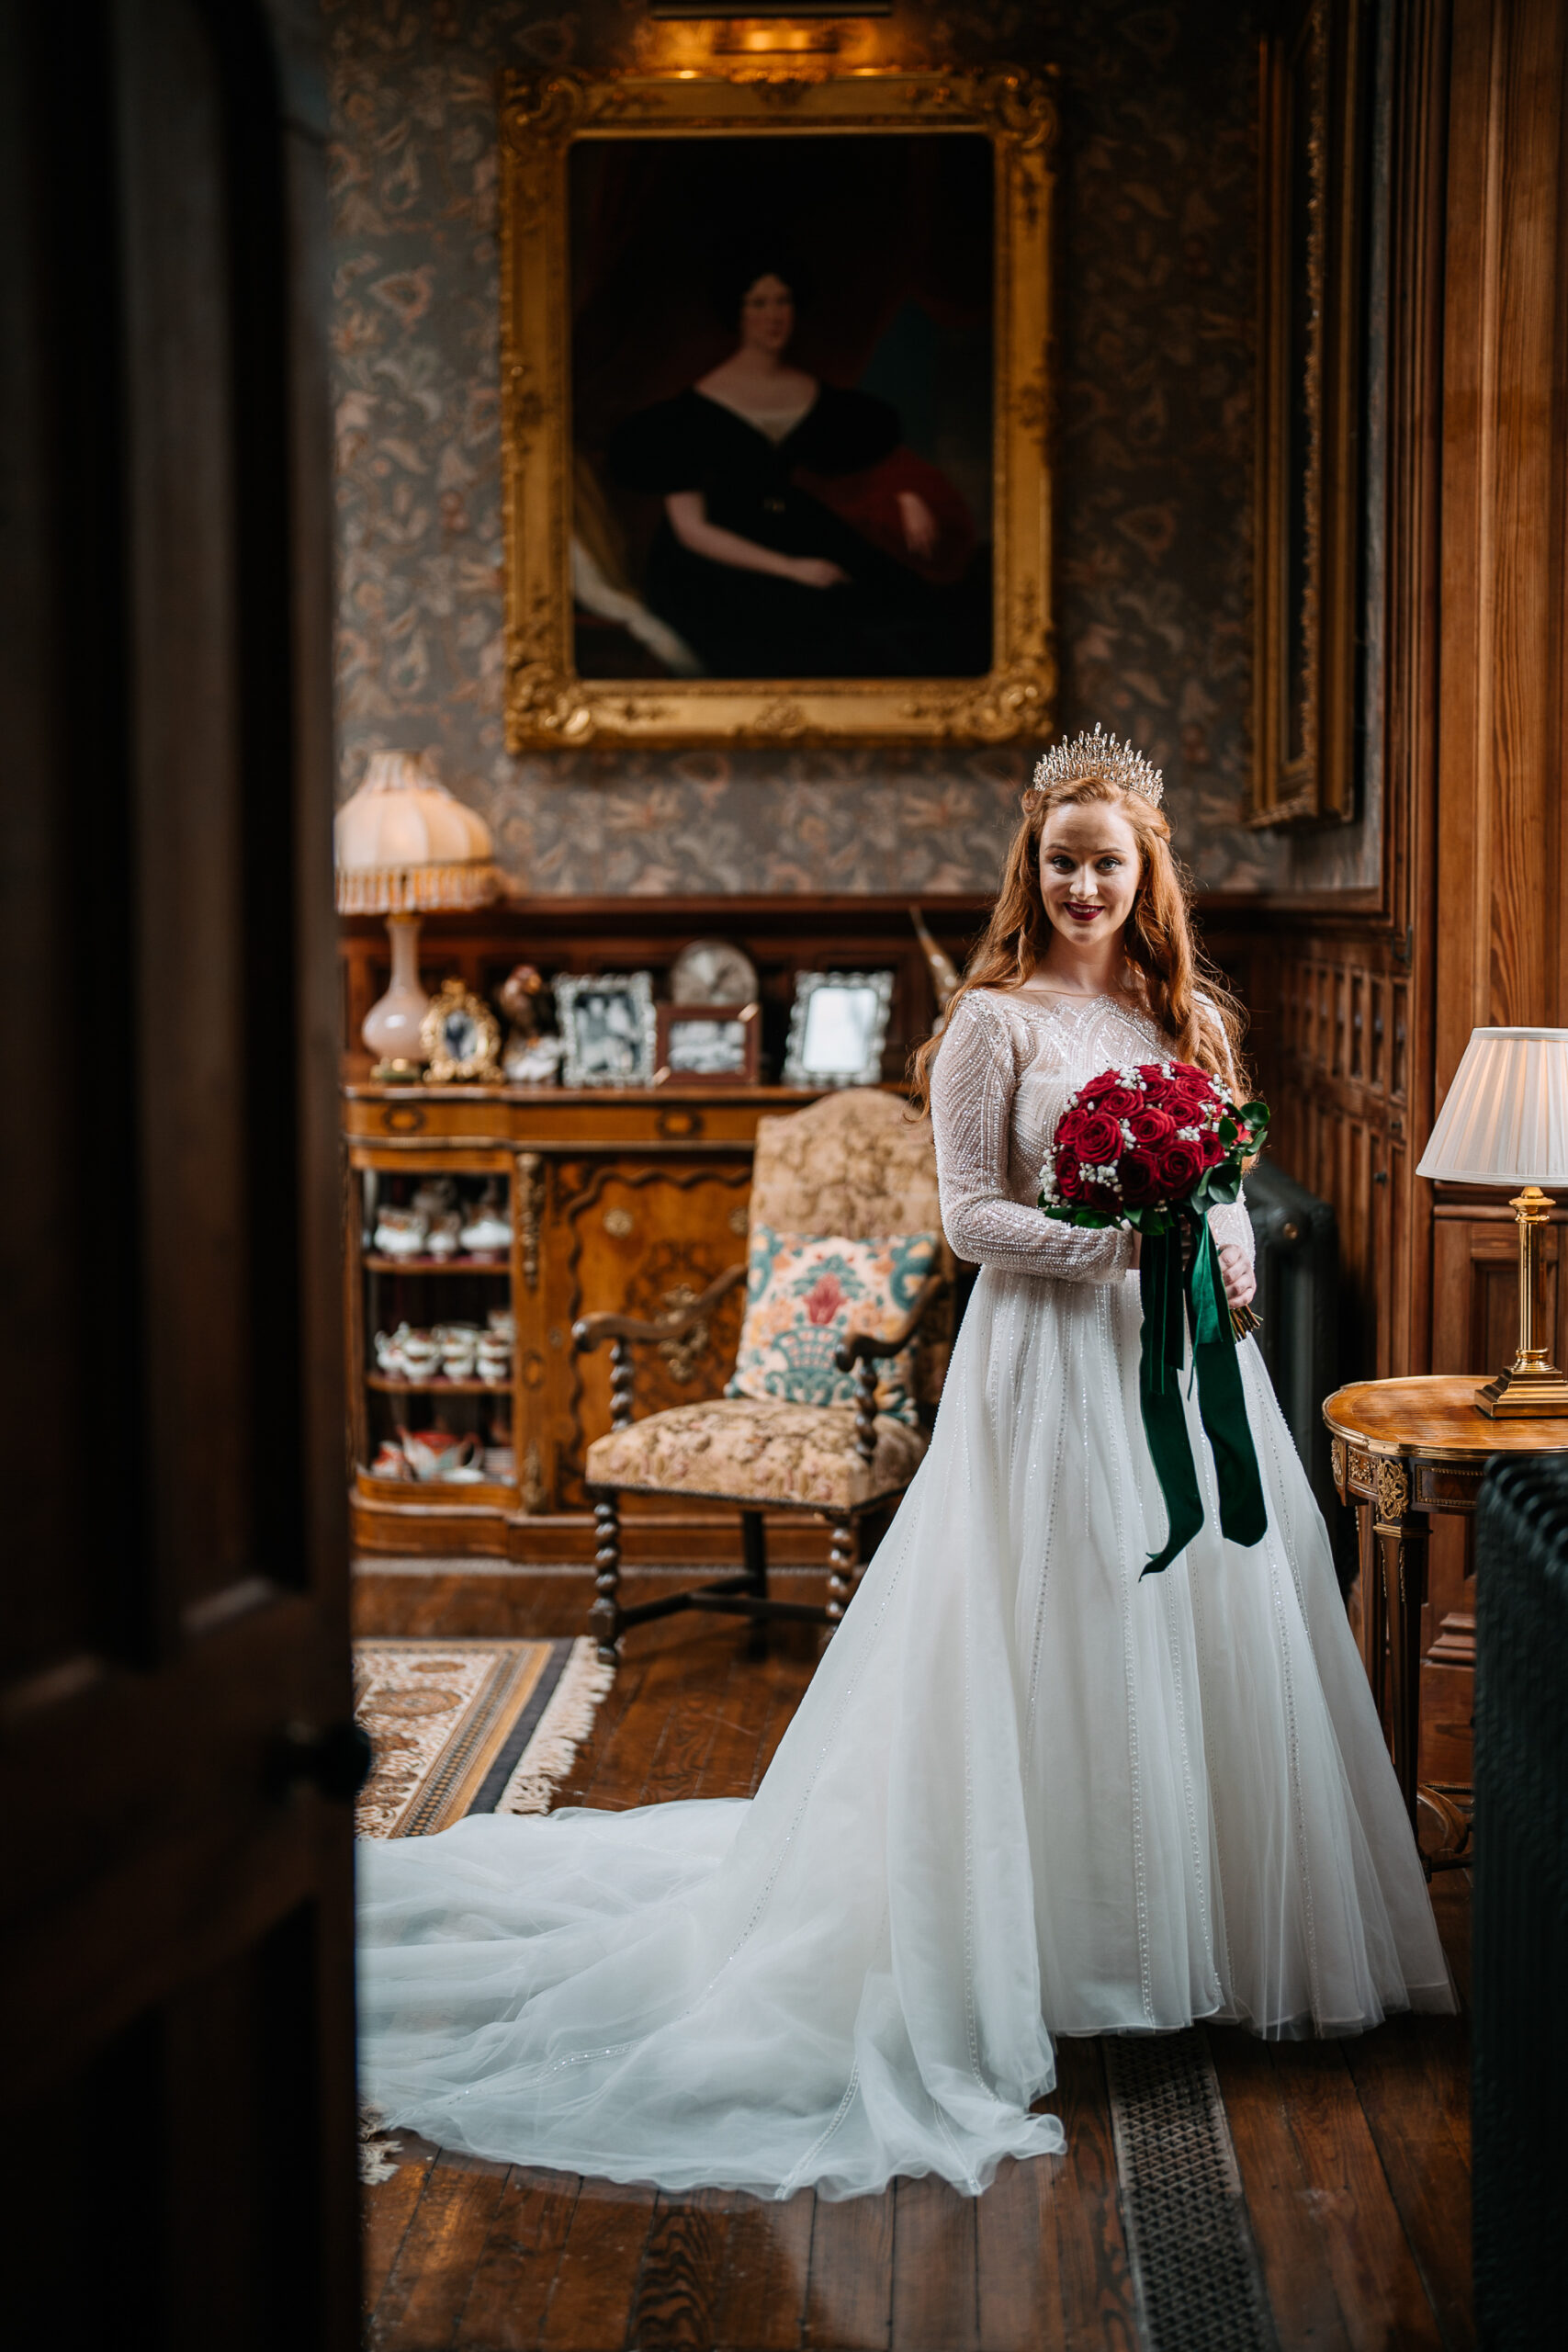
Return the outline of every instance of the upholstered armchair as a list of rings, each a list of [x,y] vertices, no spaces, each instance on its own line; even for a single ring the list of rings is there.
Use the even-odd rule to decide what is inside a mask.
[[[683,1609],[836,1624],[851,1597],[867,1519],[888,1510],[908,1485],[927,1448],[924,1426],[940,1391],[951,1330],[952,1261],[942,1234],[930,1121],[912,1121],[897,1096],[858,1088],[826,1097],[799,1113],[759,1122],[749,1218],[749,1261],[759,1237],[834,1237],[850,1243],[908,1244],[913,1237],[935,1237],[931,1269],[896,1323],[850,1332],[833,1352],[838,1373],[852,1376],[853,1402],[792,1402],[780,1396],[732,1395],[636,1419],[634,1347],[678,1340],[747,1278],[747,1263],[732,1266],[678,1314],[654,1322],[609,1311],[587,1315],[572,1329],[579,1349],[610,1348],[612,1430],[589,1446],[585,1471],[597,1518],[597,1594],[591,1618],[602,1659],[614,1661],[625,1629]],[[743,1564],[739,1572],[633,1608],[621,1605],[619,1497],[626,1493],[673,1495],[731,1503],[739,1510]],[[829,1592],[825,1605],[777,1600],[769,1594],[763,1513],[781,1510],[818,1515],[829,1526]],[[878,1385],[902,1351],[912,1349],[919,1417],[879,1409]]]

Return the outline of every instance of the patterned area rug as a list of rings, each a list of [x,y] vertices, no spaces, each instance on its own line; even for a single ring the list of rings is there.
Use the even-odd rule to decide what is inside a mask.
[[[592,1640],[431,1640],[368,1639],[355,1644],[355,1713],[374,1745],[374,1766],[356,1804],[356,1827],[361,1836],[383,1838],[432,1834],[473,1812],[545,1813],[613,1679],[613,1670],[599,1664]]]

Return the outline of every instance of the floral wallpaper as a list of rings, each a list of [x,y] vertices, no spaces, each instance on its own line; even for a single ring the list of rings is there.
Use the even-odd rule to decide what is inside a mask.
[[[988,889],[996,878],[1031,757],[1019,752],[584,752],[513,759],[503,742],[494,76],[504,64],[631,64],[647,27],[641,0],[596,0],[552,16],[526,0],[321,0],[333,111],[333,345],[339,578],[337,684],[344,792],[354,789],[372,749],[430,749],[447,784],[486,816],[515,887],[536,893],[955,892]],[[1248,739],[1254,47],[1245,7],[1118,0],[977,0],[946,8],[897,0],[895,22],[910,65],[992,57],[1059,63],[1064,113],[1057,596],[1065,729],[1101,720],[1164,765],[1179,847],[1205,889],[1264,889],[1285,876],[1283,845],[1239,822]]]

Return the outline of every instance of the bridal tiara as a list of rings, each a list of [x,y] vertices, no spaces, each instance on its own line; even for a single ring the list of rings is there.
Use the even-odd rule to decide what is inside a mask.
[[[1042,790],[1052,785],[1092,776],[1104,778],[1157,806],[1163,795],[1163,777],[1129,741],[1120,746],[1115,737],[1104,735],[1098,721],[1092,731],[1082,730],[1073,741],[1060,741],[1040,758],[1033,772],[1033,789]]]

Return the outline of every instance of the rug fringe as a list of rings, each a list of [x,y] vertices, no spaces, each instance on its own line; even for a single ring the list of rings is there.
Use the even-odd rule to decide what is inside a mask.
[[[386,2131],[386,2119],[380,2109],[367,2102],[361,2102],[359,2109],[358,2137],[359,2177],[365,2185],[379,2185],[393,2177],[399,2166],[400,2151],[398,2141]]]
[[[571,1767],[580,1744],[591,1732],[598,1705],[613,1686],[615,1668],[598,1660],[595,1642],[588,1636],[575,1640],[571,1656],[517,1767],[497,1804],[496,1813],[520,1815],[547,1813],[554,1792]]]

